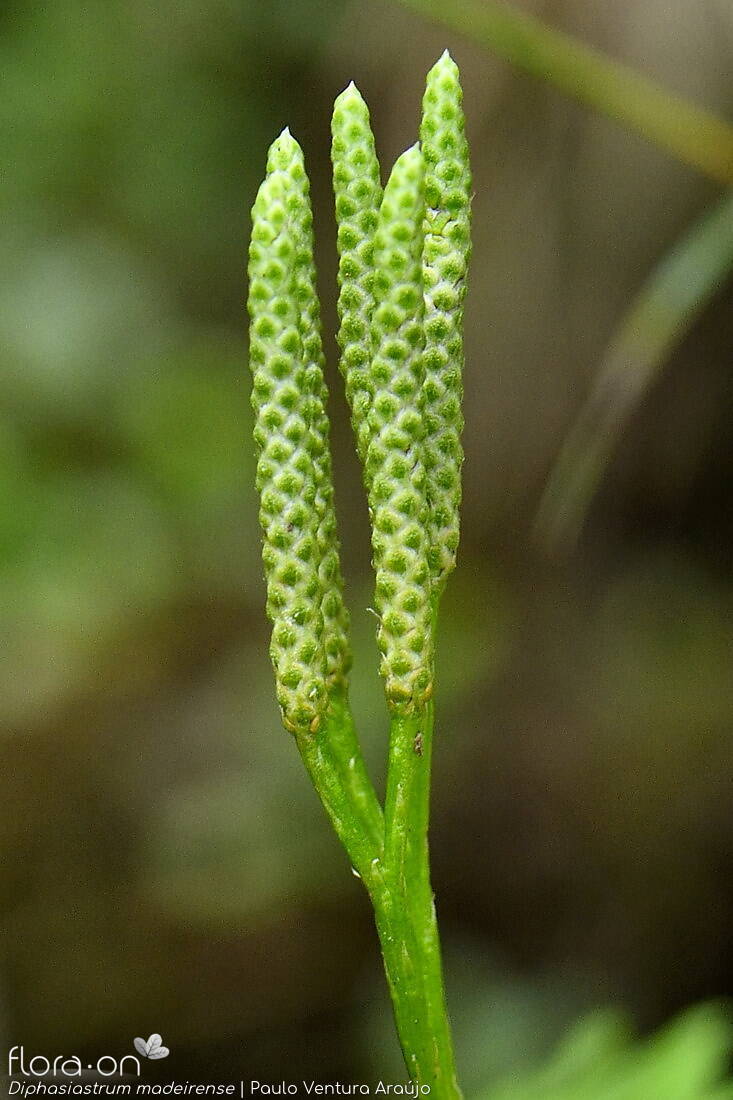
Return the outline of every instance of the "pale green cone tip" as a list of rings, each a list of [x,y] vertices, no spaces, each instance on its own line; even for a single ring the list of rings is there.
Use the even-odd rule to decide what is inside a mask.
[[[369,439],[367,418],[372,395],[369,373],[371,316],[373,308],[374,242],[378,211],[382,196],[379,165],[367,105],[352,81],[335,101],[332,122],[332,154],[335,209],[338,228],[337,243],[339,258],[338,281],[339,287],[338,304],[339,326],[337,338],[341,352],[339,366],[344,379],[358,455],[364,468]]]
[[[463,363],[463,313],[470,248],[470,215],[471,179],[458,67],[446,50],[427,75],[420,134],[425,166],[426,215],[424,229],[423,278],[425,306],[425,378],[422,400],[426,431],[425,452],[430,508],[431,569],[439,587],[454,567],[459,538],[459,511],[461,502]]]
[[[277,170],[288,171],[292,168],[293,162],[299,157],[301,164],[303,163],[303,154],[300,146],[291,133],[287,125],[269,147],[266,164],[266,171],[268,175]]]
[[[253,226],[249,257],[250,360],[253,377],[252,403],[255,414],[254,438],[257,450],[257,486],[261,499],[260,518],[263,534],[263,559],[267,584],[267,611],[273,625],[270,651],[276,678],[277,695],[286,727],[294,732],[318,730],[326,703],[326,667],[321,584],[319,574],[319,544],[316,473],[311,451],[311,409],[299,311],[294,291],[300,241],[290,213],[298,191],[291,174],[274,165],[257,194],[253,210]],[[273,161],[279,159],[283,141],[272,152]]]
[[[300,146],[286,128],[273,145],[267,166],[280,167],[287,171],[293,183],[289,214],[296,242],[294,285],[309,400],[310,453],[313,462],[316,488],[315,507],[318,520],[318,567],[321,586],[327,680],[329,687],[338,686],[344,688],[351,661],[349,641],[349,617],[344,602],[330,453],[330,427],[327,414],[327,393],[324,375],[324,358],[321,336],[320,306],[317,292],[311,205],[309,197],[309,183]]]
[[[446,50],[427,75],[419,143],[398,158],[384,192],[367,105],[352,81],[335,100],[332,124],[333,183],[338,233],[338,298],[340,363],[370,506],[381,670],[391,710],[407,714],[422,706],[432,693],[433,641],[432,615],[458,547],[462,452],[462,330],[467,266],[470,255],[470,171],[457,67]],[[334,506],[320,314],[313,251],[313,227],[308,180],[300,147],[286,126],[268,151],[267,174],[254,206],[250,266],[251,359],[268,608],[273,624],[272,656],[285,726],[295,731],[317,730],[336,684],[344,685],[350,658]]]

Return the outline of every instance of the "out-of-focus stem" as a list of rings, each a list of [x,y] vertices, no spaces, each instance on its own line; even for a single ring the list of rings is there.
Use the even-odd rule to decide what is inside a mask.
[[[640,134],[672,155],[725,185],[733,185],[733,126],[715,115],[666,90],[650,78],[586,45],[570,35],[550,27],[532,15],[495,0],[401,0],[405,6],[470,38],[517,67],[556,86],[560,90]]]

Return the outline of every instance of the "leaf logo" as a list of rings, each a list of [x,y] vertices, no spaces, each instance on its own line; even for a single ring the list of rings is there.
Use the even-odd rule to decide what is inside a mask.
[[[155,1033],[150,1035],[147,1041],[139,1037],[134,1039],[134,1046],[137,1052],[144,1057],[154,1060],[161,1059],[167,1057],[170,1053],[169,1048],[162,1045],[162,1039],[159,1034]]]

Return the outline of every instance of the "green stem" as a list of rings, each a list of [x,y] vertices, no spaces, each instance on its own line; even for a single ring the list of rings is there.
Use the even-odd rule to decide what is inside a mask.
[[[733,127],[713,114],[668,91],[647,77],[579,41],[572,36],[549,27],[532,15],[495,0],[401,0],[404,5],[469,37],[519,68],[554,85],[559,89],[640,134],[680,160],[702,171],[712,178],[727,185],[733,184]]]
[[[326,812],[353,866],[369,889],[375,861],[382,855],[383,831],[375,821],[375,815],[371,800],[367,787],[370,788],[380,816],[381,811],[361,758],[351,718],[345,698],[340,698],[337,705],[332,705],[324,722],[316,733],[300,732],[295,736],[299,752]],[[356,756],[362,767],[354,767],[350,762]]]
[[[445,1008],[439,938],[430,882],[427,838],[433,711],[431,703],[418,715],[392,720],[386,820],[366,773],[345,696],[333,701],[327,720],[316,733],[299,733],[296,737],[299,751],[327,814],[356,871],[363,880],[372,901],[399,1036],[409,1074],[417,1084],[427,1084],[436,1100],[459,1100],[449,1022]]]
[[[366,833],[370,838],[376,854],[381,852],[384,842],[384,818],[382,808],[368,773],[356,732],[354,721],[345,689],[332,693],[326,732],[330,749],[344,788],[353,808],[355,815],[361,819]]]
[[[395,1018],[409,1070],[418,1084],[429,1084],[432,1096],[442,1098],[460,1097],[456,1076],[452,1039],[444,995],[440,943],[429,871],[428,826],[431,752],[434,717],[434,707],[429,703],[421,713],[408,717],[394,717],[391,728],[389,773],[385,809],[385,877],[390,895],[388,902],[388,942],[380,935],[387,973],[393,970],[397,985],[402,978],[401,997],[394,999]]]
[[[392,997],[396,1024],[408,1070],[415,1083],[429,1085],[432,1096],[445,1100],[455,1100],[461,1096],[457,1081],[451,1031],[445,1002],[439,934],[430,879],[428,835],[434,708],[431,702],[414,715],[392,717],[385,811],[385,839],[384,862],[372,893],[384,962]]]
[[[434,708],[430,702],[416,715],[392,717],[385,812],[368,777],[345,693],[334,692],[327,716],[317,733],[301,732],[296,737],[299,751],[328,816],[356,871],[362,878],[372,902],[400,1041],[411,1080],[428,1087],[436,1100],[460,1100],[449,1021],[446,1011],[439,937],[429,872],[428,827]]]
[[[431,1045],[426,1023],[424,985],[421,959],[409,911],[386,866],[379,863],[380,878],[373,877],[370,893],[398,1037],[407,1069],[411,1080],[421,1084],[433,1082],[436,1077],[431,1058]],[[435,1088],[434,1095],[441,1096],[440,1088]]]

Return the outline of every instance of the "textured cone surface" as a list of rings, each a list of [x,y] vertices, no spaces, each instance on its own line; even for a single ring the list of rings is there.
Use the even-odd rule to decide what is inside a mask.
[[[370,325],[373,308],[374,264],[374,238],[382,193],[379,168],[367,106],[353,83],[336,99],[332,122],[332,152],[335,205],[338,228],[339,280],[338,312],[340,321],[338,340],[341,351],[340,367],[345,383],[359,459],[365,467],[369,438],[368,415],[373,392],[370,370]]]
[[[323,636],[328,685],[344,684],[351,662],[349,639],[349,618],[344,601],[335,509],[330,446],[330,427],[326,410],[327,392],[324,376],[324,358],[321,335],[320,307],[317,293],[313,238],[313,224],[308,182],[301,147],[287,130],[272,145],[268,158],[268,172],[281,171],[290,179],[288,214],[295,247],[294,290],[305,370],[305,383],[308,395],[309,448],[313,463],[316,491],[314,504],[318,520],[317,537],[319,577],[322,591]]]
[[[425,428],[425,460],[430,508],[430,560],[434,577],[441,581],[454,567],[459,538],[459,512],[461,499],[462,431],[463,312],[470,247],[470,208],[471,180],[458,69],[446,51],[427,75],[420,135],[425,168],[426,214],[424,228],[423,273],[425,308],[425,377],[422,400]]]
[[[250,357],[253,379],[252,402],[256,418],[254,435],[258,453],[257,486],[261,499],[260,519],[263,532],[263,559],[267,584],[267,610],[273,624],[271,651],[279,700],[285,725],[292,730],[317,729],[325,705],[326,677],[321,581],[319,574],[319,524],[316,506],[316,475],[312,455],[307,371],[294,288],[299,243],[288,211],[293,200],[293,180],[287,172],[274,168],[261,185],[254,207],[249,269]]]
[[[408,712],[430,695],[432,659],[430,587],[427,530],[427,505],[423,456],[423,427],[418,400],[422,386],[423,308],[421,282],[422,228],[424,213],[423,168],[420,150],[414,146],[398,159],[391,174],[380,210],[375,249],[375,304],[372,321],[373,353],[371,372],[373,396],[369,414],[370,438],[367,459],[367,475],[373,530],[373,553],[376,576],[376,608],[380,621],[378,637],[387,696],[392,708]]]

